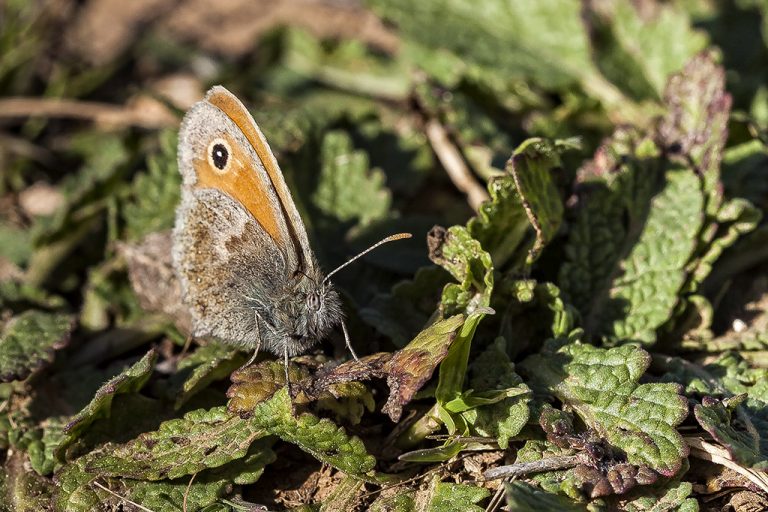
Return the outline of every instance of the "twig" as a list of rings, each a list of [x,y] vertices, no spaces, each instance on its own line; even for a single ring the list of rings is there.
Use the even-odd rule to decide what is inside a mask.
[[[116,493],[105,486],[96,481],[91,482],[96,486],[111,494],[124,502],[134,506],[143,511],[148,512],[155,512],[150,509],[128,499]]]
[[[505,489],[504,483],[508,482],[511,479],[504,479],[504,482],[501,483],[497,489],[485,510],[485,512],[495,512],[499,507],[504,495]]]
[[[699,458],[722,465],[731,469],[745,477],[760,488],[764,492],[768,493],[768,476],[764,473],[756,471],[746,468],[732,460],[731,456],[725,448],[709,443],[698,437],[686,437],[684,438],[690,449],[690,455]]]
[[[191,478],[185,490],[185,492],[183,498],[183,512],[187,512],[187,503],[188,495],[191,489],[192,484],[194,481],[198,473],[194,473]]]
[[[0,118],[17,118],[40,117],[68,118],[92,120],[97,123],[118,126],[137,126],[145,128],[159,128],[172,125],[177,121],[169,111],[139,108],[102,103],[59,98],[43,98],[17,97],[14,98],[0,99]]]
[[[565,469],[573,467],[582,462],[580,455],[571,455],[569,456],[562,456],[545,458],[536,461],[516,463],[511,465],[496,467],[485,472],[483,476],[487,480],[491,480],[510,477],[515,478],[529,473],[533,473]]]
[[[475,179],[456,146],[451,142],[445,129],[436,119],[429,119],[426,125],[426,134],[434,151],[454,185],[462,192],[466,194],[469,205],[473,210],[477,210],[481,203],[489,199],[487,191]]]

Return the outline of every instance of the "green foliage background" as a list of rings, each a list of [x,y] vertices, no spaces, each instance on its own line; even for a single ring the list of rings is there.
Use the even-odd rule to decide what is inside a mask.
[[[97,510],[209,511],[250,510],[255,503],[279,510],[580,510],[685,511],[768,506],[768,230],[763,214],[768,205],[768,7],[764,2],[636,2],[404,0],[243,2],[203,7],[195,2],[57,2],[8,0],[0,6],[0,511]],[[288,368],[300,392],[290,399],[280,363],[263,354],[251,368],[240,368],[249,356],[214,340],[189,338],[189,319],[175,289],[168,242],[181,185],[176,166],[177,129],[183,112],[213,84],[223,84],[247,104],[277,155],[323,268],[331,269],[385,235],[408,230],[415,238],[384,246],[334,277],[362,364],[350,361],[338,332]],[[507,460],[515,482],[482,481]]]

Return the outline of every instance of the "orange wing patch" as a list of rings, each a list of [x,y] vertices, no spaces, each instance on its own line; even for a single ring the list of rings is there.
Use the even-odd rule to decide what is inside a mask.
[[[279,245],[284,242],[279,226],[277,215],[280,215],[280,205],[272,205],[269,200],[268,189],[271,185],[260,180],[258,174],[246,165],[249,158],[228,134],[222,134],[231,149],[231,153],[226,173],[222,173],[214,168],[207,158],[199,158],[194,161],[194,165],[197,176],[196,187],[219,189],[243,205],[254,217],[265,230]]]
[[[235,96],[223,89],[210,93],[206,97],[207,101],[221,110],[234,122],[245,136],[257,154],[269,177],[271,186],[278,197],[280,204],[273,210],[260,205],[259,214],[249,208],[251,212],[268,231],[266,224],[277,226],[277,220],[272,215],[283,215],[286,229],[291,241],[301,268],[305,265],[302,241],[297,234],[297,229],[290,217],[285,205],[294,205],[288,189],[284,184],[282,173],[272,152],[266,140],[259,130],[250,114]],[[272,236],[276,241],[286,243],[278,234]],[[263,223],[260,215],[270,215]]]

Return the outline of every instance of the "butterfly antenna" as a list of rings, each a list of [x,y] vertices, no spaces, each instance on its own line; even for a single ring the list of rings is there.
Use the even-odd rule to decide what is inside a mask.
[[[328,281],[330,277],[350,264],[371,251],[386,243],[398,240],[412,238],[412,233],[399,233],[388,236],[358,254],[329,273],[322,282],[323,286]]]

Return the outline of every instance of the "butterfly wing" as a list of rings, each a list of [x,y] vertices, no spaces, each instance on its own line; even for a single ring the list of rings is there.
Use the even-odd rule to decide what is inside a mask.
[[[184,178],[184,187],[198,189],[211,188],[221,190],[245,208],[270,236],[278,248],[284,252],[289,264],[295,265],[294,271],[306,272],[308,267],[315,264],[304,225],[276,160],[264,136],[247,110],[237,98],[221,86],[215,86],[208,91],[204,100],[192,107],[185,117],[180,133],[179,168]],[[216,141],[220,142],[230,154],[227,169],[218,169],[211,157],[212,146]]]
[[[182,196],[174,232],[174,259],[186,301],[191,309],[197,335],[213,335],[246,347],[253,347],[264,335],[259,336],[257,313],[268,315],[282,298],[289,280],[298,274],[317,271],[303,224],[275,159],[264,137],[243,105],[223,87],[213,87],[203,100],[191,108],[183,120],[179,138],[179,169],[183,177]],[[267,322],[274,325],[273,318],[263,318]]]

